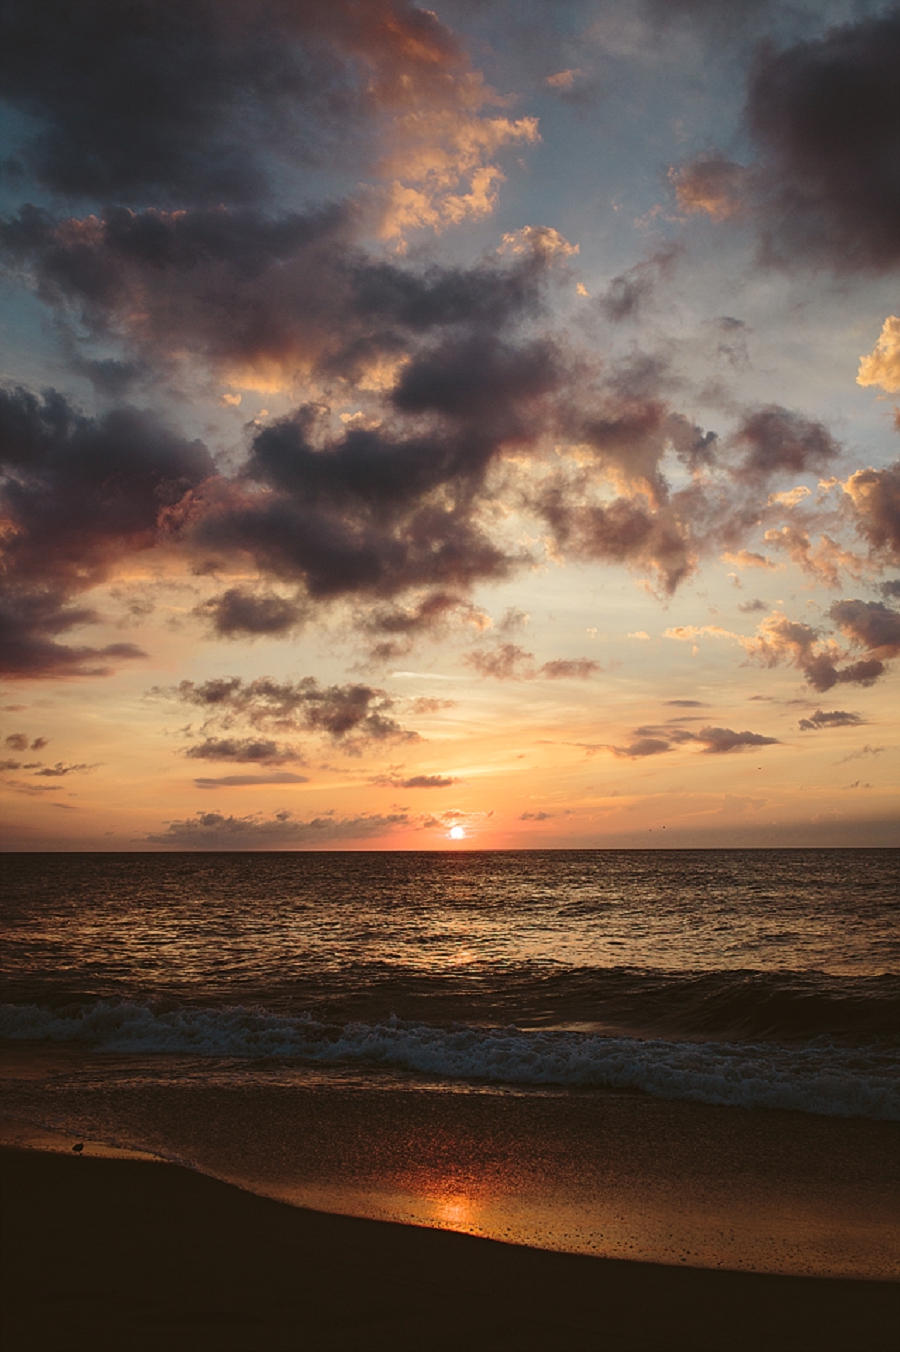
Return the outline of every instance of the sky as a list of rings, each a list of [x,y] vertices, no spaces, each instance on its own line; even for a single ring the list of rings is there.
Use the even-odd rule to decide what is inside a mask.
[[[6,0],[0,19],[0,436],[3,571],[0,736],[3,847],[18,850],[216,850],[863,846],[898,845],[900,593],[900,6],[849,0],[583,0],[450,0],[433,11],[395,0]]]

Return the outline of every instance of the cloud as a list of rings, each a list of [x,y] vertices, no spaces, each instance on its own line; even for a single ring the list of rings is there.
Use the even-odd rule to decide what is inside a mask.
[[[256,763],[268,765],[277,765],[302,759],[301,755],[292,746],[282,746],[269,739],[238,738],[228,737],[223,738],[207,737],[201,742],[187,748],[185,754],[188,758],[219,761],[231,761],[239,763]]]
[[[216,633],[223,637],[281,636],[289,633],[301,624],[306,614],[303,606],[295,601],[267,592],[255,593],[239,588],[230,588],[223,593],[204,602],[198,609],[199,613],[209,618]]]
[[[596,302],[597,307],[604,318],[614,323],[637,319],[641,316],[661,280],[671,269],[675,254],[672,248],[657,252],[651,257],[631,267],[611,280],[604,293]]]
[[[868,602],[857,599],[847,600],[833,603],[829,611],[829,616],[855,645],[867,649],[877,658],[892,658],[900,654],[900,613],[882,602]]]
[[[876,657],[868,657],[845,666],[838,665],[847,657],[834,642],[820,639],[820,631],[804,623],[790,620],[782,613],[776,611],[758,626],[756,638],[740,640],[751,659],[771,668],[785,662],[800,668],[811,688],[824,693],[839,684],[872,685],[885,671],[884,662]],[[845,621],[847,627],[866,625],[866,616],[854,610],[847,613]],[[836,603],[842,606],[853,603]]]
[[[823,36],[797,42],[779,51],[770,39],[760,43],[748,80],[744,124],[759,153],[750,165],[739,164],[714,148],[669,171],[678,204],[684,212],[703,212],[720,222],[752,220],[758,231],[763,261],[784,266],[825,264],[837,272],[884,271],[900,260],[900,189],[894,169],[894,151],[900,132],[900,104],[895,73],[900,62],[900,13],[893,6],[884,14],[828,29]]]
[[[364,225],[352,203],[267,215],[255,208],[142,209],[106,208],[102,215],[57,220],[44,210],[27,204],[0,225],[0,251],[7,262],[65,322],[73,347],[81,330],[102,340],[118,334],[149,374],[193,358],[226,381],[271,390],[304,374],[359,382],[373,390],[392,385],[405,360],[430,337],[464,329],[499,343],[511,322],[540,312],[547,287],[565,261],[534,232],[518,253],[488,256],[466,268],[394,263],[365,252],[356,241]]]
[[[510,680],[533,679],[535,674],[534,655],[526,651],[519,645],[512,643],[504,643],[488,651],[474,651],[464,655],[463,661],[483,677],[491,677],[498,680]]]
[[[799,723],[799,728],[806,731],[832,727],[855,726],[862,724],[866,721],[859,714],[838,710],[825,712],[819,708],[810,717],[801,719]]]
[[[521,821],[533,821],[538,822],[552,819],[554,814],[541,811],[536,812],[524,812],[519,815],[517,819]]]
[[[597,672],[603,670],[601,664],[597,661],[585,658],[557,659],[546,662],[541,666],[539,674],[544,678],[549,680],[572,679],[587,680]]]
[[[839,445],[821,423],[809,420],[794,412],[777,405],[769,405],[747,414],[734,436],[735,443],[747,446],[745,458],[736,471],[739,477],[753,481],[762,481],[774,475],[785,473],[823,472],[839,453]]]
[[[696,733],[696,740],[703,744],[703,754],[722,754],[759,746],[779,744],[777,738],[768,737],[749,731],[737,732],[727,728],[709,726]]]
[[[234,775],[215,778],[195,778],[194,783],[197,788],[204,789],[215,789],[225,787],[246,787],[260,785],[275,785],[300,784],[309,782],[307,777],[292,772],[276,771],[269,774],[261,775]]]
[[[456,707],[456,701],[451,699],[445,699],[424,696],[414,698],[408,701],[409,707],[415,715],[427,715],[436,713],[446,709]]]
[[[24,751],[28,749],[29,743],[28,735],[22,733],[9,734],[5,739],[6,746],[15,751]]]
[[[774,549],[786,552],[793,563],[825,585],[831,587],[841,587],[845,573],[859,579],[867,569],[868,561],[852,551],[845,549],[829,535],[821,534],[817,545],[813,546],[810,536],[801,526],[790,524],[777,529],[766,530],[764,538],[767,544]]]
[[[376,203],[383,233],[393,238],[418,225],[438,227],[490,210],[502,174],[494,158],[503,146],[537,139],[534,119],[511,120],[497,109],[498,99],[471,67],[462,47],[434,14],[400,0],[378,0],[362,5],[343,0],[327,6],[248,0],[242,3],[187,0],[182,4],[124,8],[114,0],[99,0],[85,7],[66,0],[46,0],[38,17],[24,2],[6,5],[0,39],[3,98],[27,116],[28,129],[17,149],[19,163],[50,191],[104,201],[163,201],[183,206],[255,203],[267,199],[290,172],[325,165],[376,174],[384,183]]]
[[[379,786],[405,789],[409,790],[416,789],[447,788],[458,782],[457,778],[432,774],[420,774],[404,778],[392,775],[378,775],[370,781]]]
[[[900,58],[900,13],[895,7],[880,16],[829,29],[822,38],[800,42],[778,53],[771,45],[761,47],[748,86],[747,123],[763,154],[758,167],[761,223],[767,248],[776,257],[823,259],[838,270],[886,268],[900,260],[900,185],[894,167],[895,148],[900,134],[900,103],[896,76]]]
[[[413,740],[418,735],[402,727],[390,714],[395,702],[385,691],[359,683],[322,687],[310,676],[295,682],[280,682],[264,676],[245,683],[240,677],[223,677],[200,683],[185,680],[171,689],[156,688],[152,693],[168,696],[198,708],[226,729],[237,719],[257,728],[306,731],[325,735],[334,740],[357,744],[364,741]],[[187,751],[188,755],[221,759],[258,759],[278,754],[282,759],[295,758],[292,748],[278,752],[273,742],[211,740]]]
[[[625,747],[609,746],[608,748],[616,758],[639,759],[666,753],[672,749],[670,742],[661,738],[643,737]]]
[[[900,393],[900,316],[889,316],[884,322],[881,334],[872,352],[866,356],[861,357],[857,383],[862,386],[877,386],[889,393]]]
[[[750,172],[743,166],[716,152],[709,151],[676,168],[671,169],[669,176],[674,188],[679,208],[688,213],[703,212],[719,222],[738,216],[743,212],[747,201]]]
[[[689,699],[671,699],[664,701],[665,706],[687,708],[701,708],[710,707],[705,703],[697,700]]]
[[[72,773],[79,773],[88,772],[98,767],[92,764],[80,763],[68,763],[58,762],[53,766],[43,767],[35,769],[34,773],[38,776],[45,777],[62,777]]]
[[[342,818],[330,814],[307,820],[295,819],[289,811],[281,811],[268,818],[255,814],[239,817],[212,812],[199,812],[192,817],[168,822],[163,832],[146,836],[148,843],[190,850],[254,850],[327,847],[336,842],[368,839],[389,833],[397,827],[408,824],[409,818],[403,813],[384,815],[364,814],[358,817]]]
[[[888,563],[900,564],[900,461],[881,470],[869,468],[855,472],[842,485],[844,492],[850,500],[855,524],[859,533],[868,540],[876,558]]]
[[[886,748],[880,747],[876,747],[866,744],[860,749],[851,753],[836,764],[842,764],[871,755],[874,757],[883,753]]]
[[[701,747],[701,754],[722,754],[765,745],[778,744],[778,739],[748,731],[736,732],[727,728],[708,726],[696,733],[676,726],[653,727],[646,726],[634,729],[635,741],[625,747],[610,745],[606,747],[616,758],[636,760],[668,753],[680,745],[695,743]],[[671,701],[667,703],[699,707],[705,707],[690,701]]]
[[[520,645],[508,642],[486,651],[476,650],[464,655],[463,661],[476,670],[480,676],[504,680],[533,680],[537,679],[556,680],[574,679],[587,680],[597,671],[602,671],[602,665],[594,659],[580,658],[551,660],[540,666],[536,665],[533,654],[524,650]]]
[[[532,497],[530,507],[551,526],[560,553],[579,559],[629,565],[656,574],[664,591],[670,595],[694,571],[700,550],[693,540],[689,515],[684,509],[692,499],[692,493],[676,494],[655,509],[642,494],[633,498],[621,496],[608,503],[593,502],[588,488],[558,472],[549,477]]]
[[[4,672],[23,676],[95,674],[107,670],[108,663],[145,656],[135,645],[119,643],[99,648],[61,644],[56,635],[98,619],[92,610],[69,605],[70,599],[105,580],[124,556],[153,548],[169,535],[170,514],[193,488],[215,472],[211,458],[201,442],[184,440],[149,413],[129,408],[117,409],[98,419],[87,418],[52,390],[39,399],[26,390],[0,391],[0,502],[8,523],[4,544],[5,594],[0,609]]]

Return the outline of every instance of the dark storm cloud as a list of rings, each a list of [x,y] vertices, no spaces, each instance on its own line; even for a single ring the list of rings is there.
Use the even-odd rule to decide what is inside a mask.
[[[558,257],[536,230],[512,257],[489,257],[467,268],[402,265],[369,257],[354,241],[361,223],[351,203],[267,216],[254,207],[175,210],[108,208],[99,216],[59,220],[30,204],[0,223],[0,253],[7,268],[20,276],[46,303],[96,337],[119,335],[138,356],[126,362],[98,363],[75,357],[76,367],[98,383],[121,388],[175,357],[193,356],[239,381],[245,373],[308,370],[355,380],[382,358],[397,358],[420,346],[427,336],[452,329],[457,335],[449,348],[423,353],[420,365],[408,370],[396,396],[401,407],[458,409],[457,388],[482,389],[488,379],[520,390],[527,378],[539,384],[553,378],[554,352],[540,344],[511,355],[500,338],[506,325],[540,312],[545,285],[558,266]],[[445,376],[436,366],[453,366],[454,376]],[[478,371],[481,357],[489,362],[490,372]]]
[[[256,763],[266,765],[279,765],[304,759],[293,746],[280,745],[270,739],[222,737],[207,737],[201,742],[187,748],[185,754],[188,758],[218,761],[230,761],[240,763]]]
[[[396,106],[410,87],[435,87],[465,63],[450,34],[434,16],[403,1],[377,0],[361,5],[344,0],[325,5],[308,0],[146,0],[124,5],[118,0],[45,0],[37,7],[25,0],[6,0],[0,23],[0,96],[32,120],[18,154],[28,171],[53,191],[108,200],[171,200],[180,204],[257,201],[269,192],[278,163],[329,162],[348,154],[351,129],[357,140],[356,164],[369,147],[364,126],[379,107]]]
[[[829,30],[821,39],[802,42],[779,52],[769,45],[760,51],[748,85],[747,122],[763,153],[759,169],[764,205],[763,227],[771,250],[794,257],[811,253],[826,258],[836,269],[889,267],[900,261],[900,176],[897,171],[897,147],[900,142],[900,9],[894,4],[883,15]]]
[[[54,305],[78,304],[80,317],[97,330],[130,324],[129,337],[159,355],[175,348],[238,367],[286,361],[354,379],[383,357],[406,359],[390,401],[413,426],[352,427],[333,436],[322,408],[304,407],[255,434],[245,472],[226,493],[221,482],[192,514],[192,533],[198,547],[252,556],[261,570],[325,600],[357,594],[388,598],[412,587],[430,591],[422,614],[445,589],[505,576],[514,563],[475,520],[485,472],[507,444],[531,445],[543,432],[542,403],[567,377],[555,346],[547,339],[516,343],[503,336],[504,326],[535,311],[551,257],[535,240],[510,262],[492,262],[468,270],[410,269],[367,261],[346,245],[340,213],[268,220],[250,212],[136,213],[119,210],[96,222],[53,224],[34,210],[6,229],[7,251],[33,270],[38,290]],[[219,633],[285,633],[303,617],[302,601],[274,601],[234,588],[203,608]]]
[[[4,671],[21,675],[94,674],[108,669],[108,663],[144,655],[135,645],[118,643],[99,648],[61,644],[56,635],[97,619],[93,610],[70,606],[70,599],[104,580],[122,556],[152,547],[166,535],[166,517],[193,488],[216,471],[203,444],[184,440],[146,412],[130,408],[116,409],[99,419],[86,418],[53,390],[39,399],[26,390],[0,390],[0,502],[8,522],[4,551],[5,583],[0,609]]]
[[[833,727],[856,726],[863,724],[866,720],[856,713],[838,710],[826,711],[819,709],[808,718],[804,718],[799,721],[799,729],[806,731]]]
[[[442,592],[481,579],[505,577],[515,562],[494,542],[476,519],[478,490],[498,445],[484,425],[403,436],[386,428],[349,430],[341,436],[313,438],[317,410],[302,409],[256,435],[246,475],[267,491],[241,492],[237,484],[231,500],[214,507],[195,528],[195,539],[203,548],[249,554],[263,571],[284,581],[302,585],[312,599],[326,601],[354,595],[387,598],[414,587]]]
[[[795,412],[776,405],[770,405],[746,414],[734,437],[734,442],[747,448],[745,457],[736,471],[739,477],[753,481],[762,481],[781,473],[794,475],[807,472],[820,472],[826,469],[830,461],[839,455],[841,449],[822,423],[809,420]]]
[[[745,167],[715,150],[706,151],[670,172],[679,203],[686,211],[704,211],[715,220],[750,219],[759,231],[763,260],[780,265],[825,264],[837,272],[883,271],[900,263],[900,180],[896,168],[896,149],[900,136],[900,9],[893,4],[884,14],[830,29],[821,37],[798,42],[779,51],[770,39],[760,46],[748,78],[745,123],[760,152],[757,161]]]
[[[146,653],[134,644],[116,643],[98,647],[80,644],[68,644],[57,641],[55,635],[77,626],[95,621],[98,617],[93,610],[67,607],[65,593],[58,589],[43,589],[29,595],[10,589],[0,599],[0,671],[11,677],[32,678],[59,676],[104,676],[110,674],[121,662],[145,657]]]
[[[290,811],[281,811],[268,818],[252,815],[238,817],[216,813],[197,813],[194,817],[168,822],[164,831],[147,837],[147,842],[179,849],[256,850],[325,846],[335,842],[365,839],[388,833],[395,828],[410,823],[406,814],[370,815],[348,818],[326,815],[307,820],[295,819]]]
[[[324,734],[337,741],[412,739],[417,735],[406,730],[389,714],[395,703],[385,691],[362,684],[320,686],[311,676],[296,682],[277,682],[265,676],[246,683],[239,678],[221,678],[198,684],[185,680],[172,690],[153,693],[173,695],[183,702],[197,707],[226,726],[239,718],[256,727],[303,730]],[[192,748],[187,755],[205,754]]]

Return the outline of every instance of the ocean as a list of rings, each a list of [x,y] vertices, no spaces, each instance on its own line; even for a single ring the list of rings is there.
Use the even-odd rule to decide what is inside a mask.
[[[6,855],[3,866],[2,1045],[4,1139],[52,1139],[147,1151],[298,1205],[433,1225],[569,1251],[771,1271],[900,1277],[900,850],[800,850]]]

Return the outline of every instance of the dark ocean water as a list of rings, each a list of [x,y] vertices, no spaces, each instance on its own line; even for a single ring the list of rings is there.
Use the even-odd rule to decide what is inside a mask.
[[[609,1089],[706,1104],[790,1110],[830,1117],[900,1120],[900,850],[796,851],[633,851],[176,855],[8,855],[4,861],[1,1037],[9,1044],[142,1060],[169,1057],[171,1079],[227,1069],[232,1082],[269,1065],[327,1076],[363,1072],[371,1089],[413,1081],[449,1087],[551,1087],[576,1092]]]

